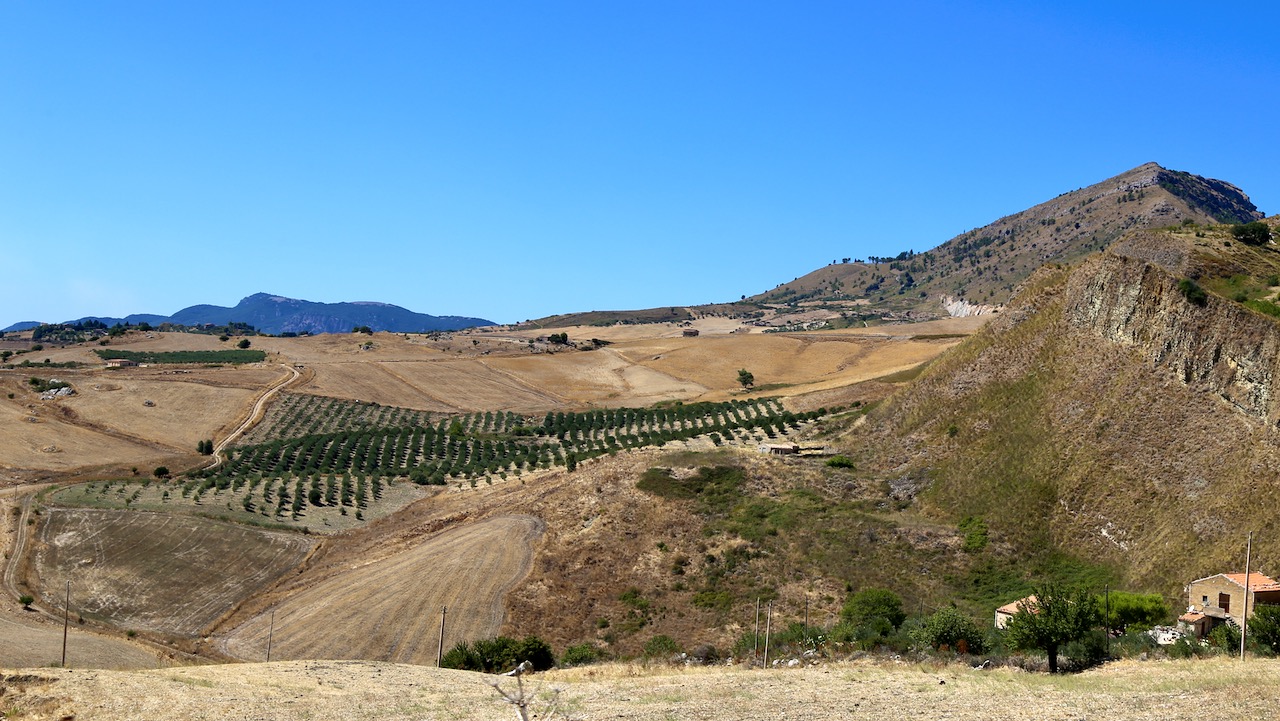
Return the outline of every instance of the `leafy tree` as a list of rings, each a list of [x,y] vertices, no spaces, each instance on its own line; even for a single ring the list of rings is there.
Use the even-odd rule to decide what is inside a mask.
[[[1268,648],[1274,653],[1280,653],[1280,605],[1260,604],[1254,609],[1252,617],[1248,621],[1249,638],[1253,642]]]
[[[906,618],[900,597],[890,590],[879,588],[868,588],[851,594],[840,611],[842,619],[857,626],[873,625],[876,619],[881,619],[894,629],[899,628]]]
[[[1233,237],[1241,242],[1250,245],[1264,245],[1269,242],[1271,233],[1270,228],[1266,223],[1259,221],[1256,221],[1245,224],[1232,226],[1231,231]]]
[[[170,475],[170,470],[165,466],[159,466],[154,469],[153,474],[155,478],[162,479],[167,479]]]
[[[919,644],[936,650],[949,649],[959,653],[982,653],[985,649],[984,633],[972,619],[962,614],[953,607],[948,606],[941,609],[927,618],[921,626],[912,632],[912,639]]]
[[[25,610],[30,610],[30,606],[34,601],[34,597],[30,595],[21,595],[19,600]]]
[[[1084,638],[1100,620],[1096,599],[1083,588],[1071,588],[1050,584],[1037,589],[1034,601],[1019,607],[1018,611],[1010,620],[1006,629],[1008,640],[1013,647],[1022,650],[1042,649],[1047,654],[1050,673],[1057,673],[1059,650],[1068,643]]]
[[[749,371],[745,369],[740,369],[738,372],[738,382],[742,385],[744,389],[752,387],[754,384],[754,375]]]
[[[372,335],[373,333],[372,329],[366,325],[362,325],[360,326],[356,326],[352,329],[352,333],[357,333],[369,335]]]
[[[577,466],[577,455],[571,452],[566,455],[566,471],[572,472],[576,470]]]
[[[1104,612],[1107,627],[1118,635],[1122,635],[1131,629],[1138,630],[1147,630],[1166,621],[1169,615],[1169,610],[1160,594],[1140,594],[1113,590],[1106,599],[1100,596],[1096,600],[1098,608]]]
[[[237,347],[241,349],[248,349],[252,343],[247,339],[242,339],[237,343]]]

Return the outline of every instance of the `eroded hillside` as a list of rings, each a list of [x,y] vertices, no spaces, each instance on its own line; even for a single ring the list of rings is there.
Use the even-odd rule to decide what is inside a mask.
[[[996,322],[930,367],[914,385],[890,399],[844,441],[889,475],[902,497],[917,497],[928,513],[955,521],[972,515],[988,522],[995,537],[1017,548],[1017,563],[991,565],[991,573],[1024,579],[1063,552],[1101,563],[1130,586],[1160,591],[1176,600],[1189,579],[1242,567],[1245,534],[1255,530],[1255,570],[1273,571],[1280,549],[1273,510],[1280,499],[1277,368],[1280,328],[1272,317],[1280,255],[1275,246],[1249,247],[1234,242],[1225,229],[1187,227],[1181,231],[1137,233],[1072,269],[1050,265],[1033,276]],[[1202,286],[1211,290],[1201,298],[1192,290]]]

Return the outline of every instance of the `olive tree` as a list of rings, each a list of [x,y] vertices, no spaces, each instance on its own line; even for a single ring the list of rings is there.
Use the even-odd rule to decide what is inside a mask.
[[[1020,650],[1044,650],[1047,656],[1050,674],[1058,671],[1058,657],[1060,649],[1067,644],[1085,637],[1101,620],[1095,597],[1084,589],[1048,584],[1036,590],[1035,596],[1019,604],[1018,610],[1010,620],[1006,628],[1007,638],[1012,646]]]

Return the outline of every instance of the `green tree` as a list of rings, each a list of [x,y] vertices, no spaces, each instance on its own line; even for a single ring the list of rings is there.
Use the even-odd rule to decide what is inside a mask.
[[[1264,245],[1269,242],[1271,233],[1270,228],[1267,224],[1260,221],[1256,221],[1245,224],[1232,226],[1231,231],[1233,237],[1241,242],[1250,245]]]
[[[1061,648],[1068,643],[1084,638],[1101,619],[1095,598],[1086,589],[1065,587],[1054,584],[1048,584],[1036,590],[1034,600],[1020,606],[1018,611],[1010,620],[1006,628],[1007,638],[1013,647],[1020,650],[1043,650],[1047,654],[1050,674],[1058,671],[1058,655]]]
[[[159,466],[154,469],[153,474],[155,478],[162,479],[167,479],[170,475],[170,470],[165,466]]]
[[[252,343],[247,339],[242,339],[237,343],[237,347],[241,349],[248,349]]]
[[[859,627],[875,625],[875,619],[881,619],[893,629],[900,627],[907,617],[903,608],[901,598],[893,592],[883,588],[867,588],[850,595],[841,610],[841,616],[843,620]]]
[[[21,595],[19,600],[25,610],[31,610],[30,606],[34,601],[34,597],[30,595]]]
[[[1274,653],[1280,653],[1280,605],[1260,604],[1254,609],[1252,617],[1248,621],[1249,638],[1253,642],[1268,648]]]
[[[738,382],[742,385],[744,389],[752,387],[754,384],[754,375],[749,371],[745,369],[740,369],[738,372]]]
[[[1106,598],[1099,596],[1096,600],[1098,608],[1103,611],[1107,628],[1121,636],[1129,630],[1147,630],[1167,620],[1169,616],[1169,610],[1160,594],[1142,594],[1119,591],[1112,591]]]
[[[983,632],[972,619],[962,614],[956,608],[948,606],[943,608],[926,618],[923,624],[912,632],[912,640],[919,644],[937,650],[949,649],[959,653],[982,653],[985,649],[985,640]]]

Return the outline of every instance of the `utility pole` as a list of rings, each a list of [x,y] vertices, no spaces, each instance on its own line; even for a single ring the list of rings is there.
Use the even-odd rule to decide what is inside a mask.
[[[755,617],[754,639],[753,654],[753,660],[757,660],[759,657],[759,642],[760,608],[760,599],[758,596],[756,600]]]
[[[766,631],[765,638],[764,661],[764,666],[767,670],[768,666],[771,627],[771,618],[772,600],[768,604],[766,615]]]
[[[266,656],[266,661],[270,663],[273,638],[275,610],[273,608],[270,619],[269,633]]]
[[[69,578],[66,582],[66,594],[64,604],[64,631],[62,649],[61,667],[66,668],[67,645],[69,622]]]
[[[441,608],[442,610],[437,660],[437,668],[442,666],[443,649],[445,634],[445,624],[447,613],[447,606]]]
[[[1106,642],[1106,658],[1110,661],[1110,643],[1111,637],[1110,620],[1109,591],[1109,584],[1104,585],[1105,610],[1104,623],[1104,627]]]
[[[1249,607],[1250,590],[1251,586],[1250,581],[1250,572],[1252,532],[1249,532],[1246,549],[1246,559],[1245,588],[1241,629],[1240,652],[1240,660],[1244,662],[1246,644]]]

